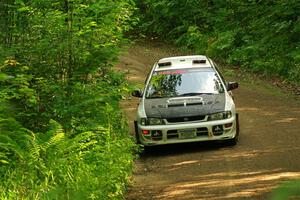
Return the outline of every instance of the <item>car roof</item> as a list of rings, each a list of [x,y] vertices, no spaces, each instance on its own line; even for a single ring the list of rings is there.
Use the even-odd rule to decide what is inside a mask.
[[[158,61],[155,66],[155,71],[170,70],[177,69],[196,68],[210,68],[212,67],[209,58],[203,55],[192,55],[188,56],[183,56],[169,57],[163,58]]]

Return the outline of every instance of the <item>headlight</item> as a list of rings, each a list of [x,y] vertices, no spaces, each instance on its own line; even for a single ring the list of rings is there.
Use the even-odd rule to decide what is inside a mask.
[[[155,118],[142,118],[141,121],[141,125],[163,125],[164,123],[165,122],[161,119]]]
[[[215,113],[208,116],[208,121],[220,120],[224,119],[228,119],[232,117],[232,115],[231,111],[224,111],[226,112]]]

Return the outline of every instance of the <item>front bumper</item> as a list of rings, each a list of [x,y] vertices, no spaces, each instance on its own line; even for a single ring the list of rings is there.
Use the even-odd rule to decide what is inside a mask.
[[[203,141],[226,140],[235,138],[237,133],[236,116],[228,119],[214,121],[196,122],[181,123],[162,125],[143,126],[140,124],[138,124],[137,130],[141,144],[147,146],[162,145],[167,144],[182,143]],[[148,135],[144,133],[148,131]]]

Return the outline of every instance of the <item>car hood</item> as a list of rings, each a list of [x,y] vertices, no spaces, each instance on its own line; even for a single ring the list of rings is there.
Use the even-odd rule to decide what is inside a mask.
[[[144,99],[144,106],[146,114],[148,118],[166,118],[187,117],[205,115],[225,111],[225,94],[211,94],[209,95],[201,95],[189,97],[164,98]]]

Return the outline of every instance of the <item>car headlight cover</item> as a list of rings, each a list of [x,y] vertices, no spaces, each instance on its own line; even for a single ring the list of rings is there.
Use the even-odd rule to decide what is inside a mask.
[[[226,111],[224,112],[216,113],[209,115],[208,120],[211,121],[217,120],[228,119],[232,117],[232,115],[231,111]]]
[[[162,119],[154,118],[142,118],[141,121],[141,125],[160,125],[164,124],[164,121]]]

